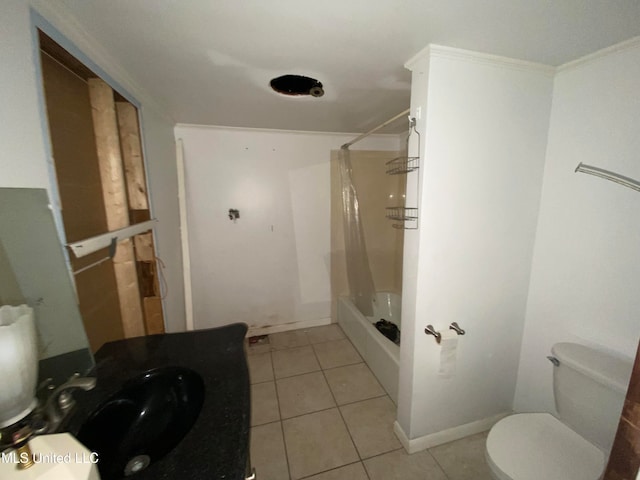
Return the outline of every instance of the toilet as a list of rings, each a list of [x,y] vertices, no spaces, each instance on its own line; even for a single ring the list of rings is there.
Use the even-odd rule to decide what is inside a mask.
[[[553,357],[547,357],[554,363],[553,374],[553,385],[557,417],[547,413],[526,413],[510,415],[495,424],[488,435],[486,446],[486,457],[494,480],[599,480],[603,474],[616,431],[632,368],[632,362],[596,349],[573,343],[557,343],[552,348]]]

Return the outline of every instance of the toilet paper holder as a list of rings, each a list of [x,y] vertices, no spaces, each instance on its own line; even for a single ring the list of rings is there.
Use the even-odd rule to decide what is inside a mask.
[[[442,336],[439,332],[435,330],[433,326],[429,324],[425,329],[425,334],[429,335],[433,335],[435,338],[437,343],[440,344]],[[449,329],[453,330],[459,335],[465,335],[466,331],[459,326],[457,322],[452,322],[449,327]]]
[[[464,330],[460,327],[459,326],[457,322],[452,322],[450,325],[449,329],[453,330],[459,335],[465,335],[466,331]]]
[[[431,325],[427,325],[427,326],[424,331],[425,331],[425,334],[432,335],[435,337],[437,343],[440,344],[441,340],[441,335],[439,332],[435,331],[434,327]]]

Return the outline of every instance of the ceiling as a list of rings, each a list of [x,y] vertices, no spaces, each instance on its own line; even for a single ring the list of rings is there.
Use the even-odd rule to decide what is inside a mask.
[[[640,34],[640,0],[631,0],[269,0],[56,0],[57,9],[77,20],[168,113],[178,123],[339,132],[364,132],[409,107],[410,73],[403,68],[405,62],[429,43],[479,51],[556,66]],[[271,78],[289,73],[312,76],[324,83],[324,97],[289,98],[277,94],[268,87]],[[391,127],[392,132],[406,127],[405,122]]]

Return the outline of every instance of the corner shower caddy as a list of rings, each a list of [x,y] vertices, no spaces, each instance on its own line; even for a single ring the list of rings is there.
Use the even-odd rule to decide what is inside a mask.
[[[409,133],[406,140],[406,149],[407,155],[395,158],[386,163],[387,168],[386,173],[390,175],[405,175],[419,169],[420,139],[420,135],[416,128],[416,119],[413,117],[409,117]],[[392,224],[393,228],[404,229],[418,229],[418,207],[396,206],[398,207],[386,207],[386,218],[400,222]],[[408,156],[410,139],[414,132],[417,137],[417,148],[418,156]],[[420,184],[416,181],[416,190]],[[416,202],[418,196],[416,191]]]

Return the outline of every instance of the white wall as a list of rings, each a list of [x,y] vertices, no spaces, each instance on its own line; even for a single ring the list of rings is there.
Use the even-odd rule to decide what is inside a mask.
[[[640,73],[640,40],[632,43],[560,68],[555,81],[544,181],[515,400],[515,408],[519,411],[543,410],[554,412],[551,365],[545,358],[555,342],[570,341],[601,346],[633,358],[638,343],[640,302],[638,287],[640,280],[640,194],[600,178],[573,172],[579,162],[611,170],[640,180],[640,96],[638,92]]]
[[[195,326],[200,329],[240,321],[266,332],[330,322],[330,152],[356,135],[328,134],[178,125],[175,136],[184,140],[187,200]],[[398,150],[398,136],[371,136],[353,147],[363,149]],[[227,218],[229,208],[240,209],[240,218],[235,224]]]
[[[18,187],[49,188],[49,182],[41,121],[38,104],[37,83],[33,53],[28,2],[23,0],[8,0],[2,2],[0,18],[0,72],[0,106],[0,124],[4,126],[0,130],[0,143],[4,151],[0,158],[0,187]]]
[[[184,331],[186,327],[184,285],[182,266],[182,250],[179,225],[180,217],[179,209],[175,142],[173,134],[174,125],[154,110],[142,105],[142,120],[148,183],[153,214],[159,221],[155,229],[155,239],[156,253],[162,262],[160,275],[164,278],[165,289],[163,302],[166,331],[171,333]]]
[[[184,302],[181,257],[179,253],[179,224],[177,200],[177,178],[172,130],[174,122],[160,114],[161,108],[136,85],[84,30],[49,1],[5,0],[2,4],[0,14],[0,86],[0,121],[3,127],[0,131],[0,143],[3,147],[3,153],[0,157],[0,187],[21,187],[46,188],[52,194],[49,170],[51,159],[47,158],[46,139],[43,133],[43,113],[39,107],[38,87],[40,80],[36,72],[36,49],[32,35],[29,9],[31,4],[70,41],[142,103],[143,129],[149,178],[154,214],[160,221],[156,236],[158,253],[166,265],[165,273],[169,286],[169,293],[165,301],[165,312],[168,331],[184,330]]]
[[[398,422],[408,439],[429,441],[428,436],[457,427],[480,421],[511,410],[514,392],[540,194],[551,101],[552,70],[545,67],[464,51],[432,46],[412,61],[412,114],[422,113],[417,125],[424,142],[419,175],[421,183],[420,230],[406,231],[403,291],[403,333]],[[459,339],[456,376],[448,379],[437,377],[440,349],[433,337],[422,332],[428,323],[441,331],[456,320],[468,333]]]

